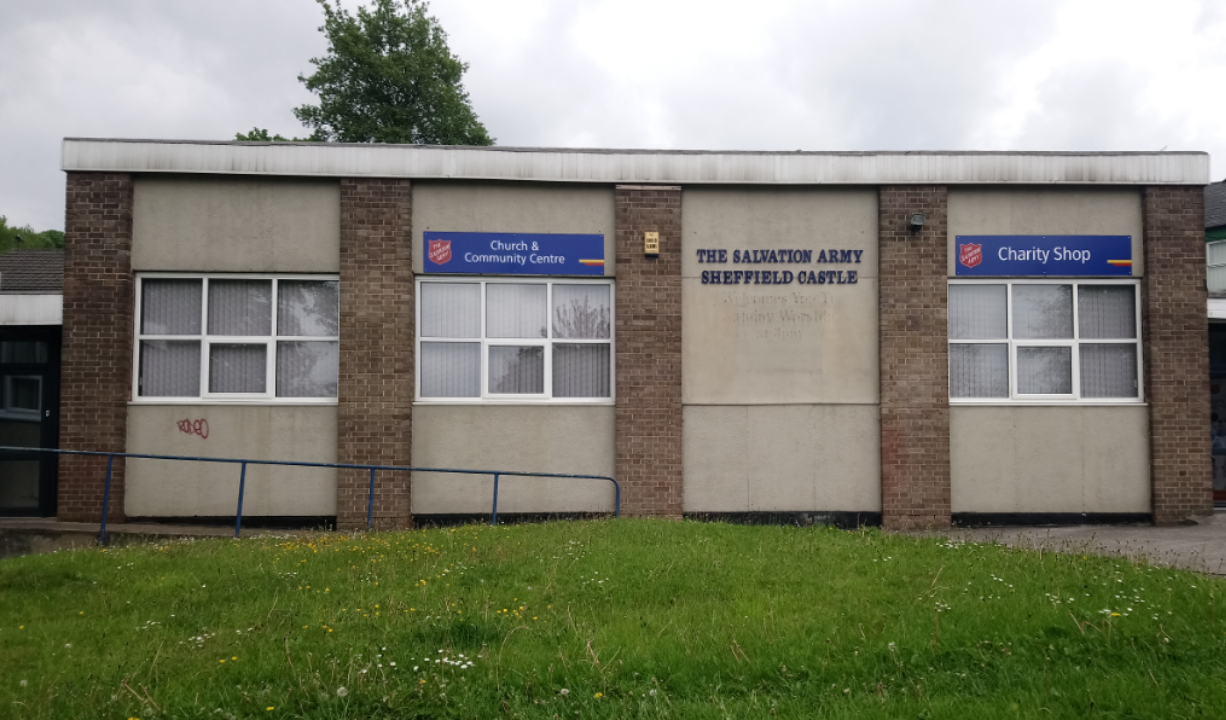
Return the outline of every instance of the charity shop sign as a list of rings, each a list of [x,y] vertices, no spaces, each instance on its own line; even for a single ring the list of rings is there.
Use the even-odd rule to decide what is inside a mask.
[[[425,255],[425,273],[440,273],[519,275],[604,275],[604,236],[600,234],[559,234],[456,232],[425,231],[424,235]]]
[[[1132,238],[1128,236],[1086,235],[1006,235],[1000,236],[958,235],[955,244],[955,275],[960,276],[1010,277],[1015,276],[1132,276]]]

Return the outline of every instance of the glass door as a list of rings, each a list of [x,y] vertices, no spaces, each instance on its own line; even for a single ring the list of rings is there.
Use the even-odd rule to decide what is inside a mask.
[[[26,330],[16,339],[17,329],[7,328],[0,345],[0,446],[39,448],[58,447],[58,336]],[[0,516],[49,516],[55,514],[57,459],[53,454],[0,449]]]

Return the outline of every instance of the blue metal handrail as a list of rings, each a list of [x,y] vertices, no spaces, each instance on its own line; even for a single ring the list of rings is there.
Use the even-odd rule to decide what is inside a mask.
[[[370,477],[368,497],[367,524],[368,529],[373,528],[373,506],[376,472],[380,470],[393,471],[426,472],[477,475],[492,475],[494,480],[491,525],[497,525],[499,476],[538,477],[605,480],[612,482],[615,488],[615,517],[620,517],[620,485],[614,478],[606,476],[490,470],[479,470],[339,463],[327,463],[164,455],[5,446],[0,446],[0,451],[33,452],[47,452],[59,455],[107,456],[102,514],[98,542],[105,545],[109,539],[106,530],[113,464],[114,457],[145,459],[240,464],[240,482],[236,513],[235,538],[240,537],[247,465],[267,465],[369,470]]]

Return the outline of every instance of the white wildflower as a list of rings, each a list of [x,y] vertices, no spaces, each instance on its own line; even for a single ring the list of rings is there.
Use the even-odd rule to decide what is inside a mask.
[[[347,688],[343,687],[343,686],[338,688],[336,692],[337,696],[342,698],[347,696],[348,692]]]

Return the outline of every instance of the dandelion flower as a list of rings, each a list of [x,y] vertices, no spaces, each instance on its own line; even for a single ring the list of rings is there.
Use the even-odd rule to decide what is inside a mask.
[[[569,690],[565,688],[564,688],[560,690],[559,694],[564,697],[569,695]]]
[[[595,692],[594,698],[598,698],[597,699],[602,697],[602,693],[598,692],[596,694]]]
[[[266,711],[273,711],[275,708],[276,707],[270,706],[266,708]]]
[[[338,688],[336,692],[337,696],[342,698],[347,696],[348,692],[347,688],[342,686]]]

